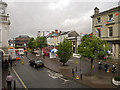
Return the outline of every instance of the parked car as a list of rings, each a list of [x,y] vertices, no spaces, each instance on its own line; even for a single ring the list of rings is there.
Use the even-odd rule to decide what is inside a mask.
[[[73,53],[73,57],[80,58],[81,56],[82,55]]]
[[[44,67],[44,65],[42,61],[38,59],[36,60],[30,60],[29,63],[32,67],[37,68]]]

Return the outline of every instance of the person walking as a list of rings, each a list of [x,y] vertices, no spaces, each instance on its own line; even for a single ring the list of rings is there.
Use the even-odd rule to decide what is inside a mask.
[[[91,70],[93,66],[93,57],[91,60]]]
[[[28,53],[26,50],[26,56],[27,58],[27,53]]]
[[[12,61],[10,61],[11,66],[12,68]]]
[[[11,83],[13,79],[12,75],[9,73],[11,72],[9,72],[6,78],[7,84],[7,89],[10,90],[11,90]]]
[[[74,78],[74,69],[72,69],[72,72]]]
[[[11,66],[12,68],[12,62],[10,54],[9,56],[9,63]]]

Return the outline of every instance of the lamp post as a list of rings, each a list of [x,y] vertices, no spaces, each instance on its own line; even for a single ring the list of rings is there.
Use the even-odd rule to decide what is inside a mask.
[[[80,75],[82,81],[82,77],[81,68],[81,59],[79,57],[80,61]],[[81,42],[81,32],[80,34],[80,44]]]
[[[43,32],[43,38],[45,36],[45,32],[48,32],[49,34],[49,31],[40,31]],[[44,47],[43,45],[42,56],[44,56],[44,49],[45,45]],[[48,41],[46,40],[45,40],[46,42]],[[39,30],[38,32],[40,32]],[[40,34],[39,35],[40,37]],[[47,39],[47,38],[46,37],[46,39]]]

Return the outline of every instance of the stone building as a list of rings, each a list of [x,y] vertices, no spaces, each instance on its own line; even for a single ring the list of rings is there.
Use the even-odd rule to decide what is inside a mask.
[[[3,52],[3,58],[4,56],[3,60],[6,59],[8,59],[8,38],[9,28],[10,22],[8,13],[7,15],[6,12],[7,3],[0,1],[0,52]]]
[[[99,9],[96,7],[94,10],[94,15],[91,16],[92,20],[92,30],[93,34],[102,39],[103,40],[105,40],[110,43],[111,48],[110,52],[111,50],[112,58],[115,59],[120,59],[120,13],[119,9],[120,11],[120,6],[116,7],[102,12],[99,12]]]

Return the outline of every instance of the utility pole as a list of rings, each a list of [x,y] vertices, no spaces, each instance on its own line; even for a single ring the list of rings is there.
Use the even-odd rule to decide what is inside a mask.
[[[14,37],[13,39],[13,48],[14,46]]]
[[[80,75],[82,81],[82,77],[81,68],[81,58],[80,61]],[[80,44],[81,42],[81,32],[80,34]]]

